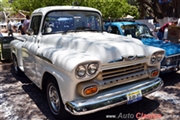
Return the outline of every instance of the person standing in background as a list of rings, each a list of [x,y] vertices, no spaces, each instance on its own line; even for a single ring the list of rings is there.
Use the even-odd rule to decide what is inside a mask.
[[[9,19],[8,21],[7,19],[7,28],[8,36],[12,35],[11,36],[13,37],[13,31],[12,26]]]
[[[29,15],[26,15],[26,19],[24,21],[22,27],[25,34],[27,29],[28,29],[30,20],[30,19]]]
[[[158,39],[162,40],[164,37],[164,32],[166,28],[168,28],[169,25],[174,26],[176,26],[178,22],[177,20],[173,20],[170,22],[166,23],[161,27],[157,33],[157,35]]]
[[[21,20],[21,22],[18,28],[18,30],[22,36],[23,35],[25,34],[22,26],[23,26],[23,24],[24,20]]]

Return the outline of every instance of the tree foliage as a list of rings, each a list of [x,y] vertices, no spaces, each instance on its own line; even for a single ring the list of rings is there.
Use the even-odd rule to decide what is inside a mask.
[[[5,9],[5,8],[9,8],[11,4],[7,1],[3,0],[5,1],[2,0],[0,3],[0,11],[6,10]]]
[[[14,11],[22,10],[29,11],[30,13],[34,10],[40,7],[50,6],[55,5],[73,5],[86,6],[96,8],[101,11],[104,18],[110,17],[113,18],[120,18],[129,15],[135,16],[133,17],[138,18],[139,16],[138,8],[135,6],[128,4],[128,0],[40,0],[14,0],[11,5]]]
[[[138,18],[139,17],[138,10],[136,7],[129,4],[128,4],[127,0],[98,0],[100,1],[95,0],[91,0],[90,4],[88,4],[89,7],[93,7],[99,9],[102,13],[104,18],[109,18],[107,17],[115,18],[119,18],[124,17],[128,15],[131,15],[135,17],[136,18]]]

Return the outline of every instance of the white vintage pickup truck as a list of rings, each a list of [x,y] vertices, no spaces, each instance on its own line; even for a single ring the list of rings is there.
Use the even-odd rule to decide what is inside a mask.
[[[142,42],[136,39],[104,32],[103,29],[102,17],[101,12],[93,8],[73,6],[51,6],[34,10],[31,16],[31,22],[26,34],[15,39],[10,43],[11,47],[11,51],[15,73],[18,75],[22,72],[41,89],[45,91],[50,109],[56,118],[65,118],[72,114],[75,115],[80,115],[89,114],[123,104],[130,104],[143,98],[141,97],[160,89],[163,85],[163,81],[159,77],[160,63],[164,56],[165,51],[159,48],[149,46],[145,46]]]

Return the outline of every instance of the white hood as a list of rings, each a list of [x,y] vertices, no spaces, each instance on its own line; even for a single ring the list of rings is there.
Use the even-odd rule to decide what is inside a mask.
[[[95,56],[102,62],[107,62],[112,60],[117,59],[121,57],[132,56],[148,56],[147,51],[145,48],[145,47],[142,42],[136,39],[122,36],[121,35],[117,35],[106,33],[101,33],[83,32],[78,32],[76,33],[68,33],[64,35],[55,34],[50,36],[45,37],[47,42],[46,45],[50,45],[50,44],[57,48],[57,47],[62,49],[71,50],[78,52],[85,53]]]

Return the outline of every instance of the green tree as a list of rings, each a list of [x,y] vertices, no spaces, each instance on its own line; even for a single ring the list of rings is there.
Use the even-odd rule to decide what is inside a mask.
[[[32,12],[34,10],[40,7],[50,6],[55,5],[75,5],[91,7],[96,8],[101,11],[104,18],[109,18],[107,17],[115,18],[119,18],[123,17],[127,15],[131,15],[135,17],[136,18],[140,17],[139,16],[138,8],[136,6],[128,4],[128,0],[40,0],[42,1],[38,0],[14,0],[11,5],[14,11],[23,10]]]
[[[130,5],[128,2],[128,0],[87,0],[86,3],[82,3],[82,5],[92,7],[99,9],[102,13],[104,18],[109,18],[107,17],[115,18],[119,18],[124,17],[128,15],[131,15],[135,17],[136,18],[140,17],[139,16],[139,14],[137,6],[133,5]]]
[[[31,12],[38,8],[47,6],[58,5],[63,5],[64,1],[65,0],[49,0],[51,1],[47,0],[40,0],[42,1],[38,0],[15,0],[11,3],[13,4],[11,5],[14,11],[23,10]]]
[[[2,0],[0,3],[0,11],[6,10],[4,9],[6,8],[10,8],[11,4],[6,0]]]

